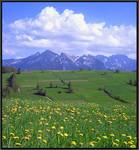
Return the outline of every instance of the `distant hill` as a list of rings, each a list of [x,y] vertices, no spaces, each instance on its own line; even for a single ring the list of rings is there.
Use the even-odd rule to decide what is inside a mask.
[[[3,66],[11,66],[16,68],[20,68],[23,70],[77,70],[81,69],[98,70],[114,70],[118,69],[122,71],[132,71],[136,70],[136,60],[126,57],[128,56],[122,55],[113,55],[109,57],[108,57],[101,55],[94,56],[90,55],[84,55],[79,57],[73,56],[68,56],[67,54],[63,53],[62,53],[59,55],[49,50],[47,50],[42,53],[37,52],[35,54],[25,58],[19,59],[11,59],[3,60]]]

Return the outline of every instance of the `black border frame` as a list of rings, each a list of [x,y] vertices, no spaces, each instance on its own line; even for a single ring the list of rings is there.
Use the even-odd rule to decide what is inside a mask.
[[[0,58],[1,66],[0,64],[1,77],[0,75],[1,83],[1,87],[0,98],[1,96],[0,104],[1,108],[0,106],[1,112],[0,110],[1,118],[1,128],[0,132],[1,136],[1,149],[139,149],[139,127],[138,129],[139,123],[139,119],[138,121],[139,114],[138,107],[139,109],[138,97],[139,99],[138,94],[139,91],[138,86],[139,85],[138,76],[139,75],[138,73],[139,69],[138,71],[139,62],[138,60],[139,56],[138,49],[139,40],[138,36],[139,32],[139,19],[138,21],[139,17],[139,1],[137,0],[93,0],[95,1],[91,0],[4,0],[0,1],[0,21],[1,19],[0,28],[0,39],[1,39],[0,43],[1,49],[0,54]],[[15,2],[19,2],[17,3],[24,2],[35,2],[33,3],[42,2],[73,2],[77,3],[78,2],[99,2],[106,2],[104,3],[111,2],[123,2],[121,3],[127,2],[131,3],[135,2],[136,4],[136,76],[137,80],[136,95],[136,131],[137,143],[136,148],[7,148],[3,148],[2,145],[2,30],[3,32],[2,25],[2,4],[7,2],[10,3]]]

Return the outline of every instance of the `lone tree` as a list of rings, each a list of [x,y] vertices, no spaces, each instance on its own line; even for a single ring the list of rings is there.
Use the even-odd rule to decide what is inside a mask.
[[[71,87],[71,81],[69,81],[67,85],[68,86],[67,91],[69,93],[73,93],[73,89]]]
[[[18,84],[17,86],[16,79],[16,74],[14,72],[8,79],[8,81],[7,79],[8,85],[7,86],[11,88],[16,92],[20,92],[20,89]]]
[[[49,84],[49,88],[53,88],[53,83],[51,81]]]
[[[37,83],[36,88],[36,90],[39,90],[40,89],[40,85],[41,84]]]
[[[19,68],[18,67],[17,74],[21,74],[21,69]]]
[[[120,71],[121,70],[117,69],[116,68],[115,73],[120,73]]]

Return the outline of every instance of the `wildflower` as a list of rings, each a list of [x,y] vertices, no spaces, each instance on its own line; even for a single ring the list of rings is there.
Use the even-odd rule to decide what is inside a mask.
[[[20,137],[17,136],[13,137],[15,140],[18,140],[19,138]]]
[[[68,137],[68,134],[66,133],[64,133],[64,137]]]
[[[132,141],[128,141],[128,144],[131,145],[134,143]]]
[[[114,137],[114,134],[108,134],[112,137]]]
[[[36,138],[40,140],[43,138],[40,136],[38,137]]]
[[[71,141],[71,145],[77,145],[76,141]]]
[[[6,138],[6,136],[2,136],[3,140],[7,139]]]
[[[38,130],[38,133],[42,133],[42,130]]]
[[[29,136],[26,136],[22,139],[27,140],[31,139],[30,138]]]
[[[93,147],[95,146],[94,142],[95,144],[95,141],[91,141],[90,143],[89,141],[89,145]]]
[[[130,148],[136,148],[136,145],[130,145]]]
[[[126,134],[121,134],[122,136],[126,136]]]
[[[108,121],[109,124],[112,124],[112,121]]]
[[[96,129],[92,128],[91,131],[94,131]]]
[[[104,114],[104,118],[107,118],[106,114],[105,116]]]
[[[47,139],[46,141],[44,138],[43,143],[47,144]]]
[[[56,129],[56,127],[54,126],[52,126],[52,129]]]
[[[118,143],[112,142],[113,146],[116,146],[117,148],[118,144],[116,144]]]
[[[25,132],[28,133],[30,131],[27,129],[25,129]]]
[[[21,143],[15,143],[16,146],[21,146]]]
[[[100,141],[102,139],[100,137],[96,137],[98,138],[96,139]]]
[[[114,140],[117,142],[119,142],[119,140],[117,139]]]
[[[126,145],[127,145],[127,142],[126,141],[122,142]]]
[[[14,136],[14,133],[10,133],[10,136]]]
[[[81,136],[83,136],[83,133],[78,134]]]
[[[105,139],[109,138],[107,136],[103,136],[104,140]]]
[[[127,138],[132,139],[132,137],[131,136],[127,136]]]
[[[65,128],[62,126],[59,128],[62,130]]]

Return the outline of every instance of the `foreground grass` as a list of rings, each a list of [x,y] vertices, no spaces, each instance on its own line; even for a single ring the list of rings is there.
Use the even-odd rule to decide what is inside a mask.
[[[75,104],[66,104],[50,102],[42,100],[32,101],[33,100],[17,99],[5,99],[3,100],[2,137],[2,143],[3,147],[14,148],[16,147],[33,148],[60,147],[60,148],[79,147],[83,147],[87,148],[91,147],[98,148],[115,148],[113,147],[122,148],[136,148],[136,127],[135,106],[117,105],[113,105],[109,107],[104,107],[98,104],[91,103]]]

